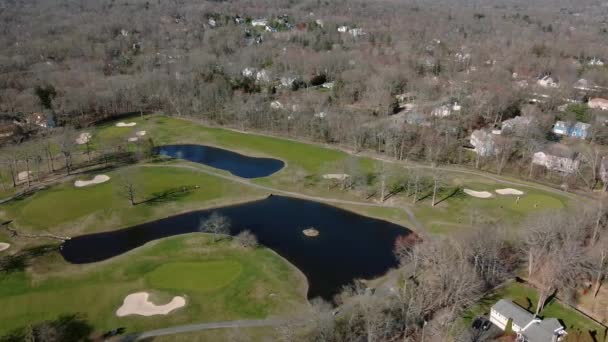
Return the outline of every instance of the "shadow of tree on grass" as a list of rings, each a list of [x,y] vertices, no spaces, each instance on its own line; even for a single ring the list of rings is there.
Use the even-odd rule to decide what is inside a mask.
[[[77,313],[75,314],[67,314],[59,316],[57,319],[35,323],[16,329],[3,336],[0,337],[0,342],[20,342],[25,341],[48,342],[68,342],[91,341],[90,337],[93,331],[93,327],[86,319],[84,314]]]
[[[25,250],[19,252],[13,255],[10,255],[0,258],[0,273],[10,273],[24,271],[28,266],[32,264],[35,259],[48,254],[55,251],[59,250],[59,245],[46,245],[29,248]]]

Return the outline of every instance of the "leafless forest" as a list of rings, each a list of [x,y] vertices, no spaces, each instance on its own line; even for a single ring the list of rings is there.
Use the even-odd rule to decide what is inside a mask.
[[[604,96],[608,82],[608,69],[602,65],[607,53],[608,24],[604,21],[608,7],[597,1],[316,1],[115,1],[97,0],[33,1],[3,1],[0,8],[2,26],[0,62],[0,110],[6,131],[10,141],[40,134],[31,113],[41,113],[56,126],[83,126],[124,113],[161,111],[180,116],[189,116],[217,124],[342,144],[354,150],[370,149],[394,158],[439,163],[465,164],[499,173],[507,171],[536,178],[541,174],[558,182],[593,188],[597,183],[602,147],[607,141],[604,113],[583,107],[588,98]],[[593,124],[585,146],[570,146],[581,161],[579,172],[559,175],[530,166],[535,152],[557,139],[549,132],[556,119],[572,122],[581,121]],[[473,131],[482,128],[500,128],[501,122],[519,115],[536,118],[523,135],[516,132],[495,142],[497,153],[473,157],[464,152]],[[536,81],[544,76],[550,76],[559,86],[539,87]],[[579,80],[585,80],[586,87],[575,86]]]
[[[602,168],[604,155],[608,155],[608,111],[590,105],[589,99],[608,97],[608,3],[594,0],[481,1],[469,0],[232,0],[5,0],[0,3],[0,135],[5,144],[1,155],[14,183],[17,163],[28,163],[27,167],[71,170],[75,129],[125,114],[158,112],[192,118],[206,123],[340,145],[354,151],[371,151],[390,158],[433,164],[456,164],[500,174],[504,173],[581,191],[601,190],[608,181],[608,169]],[[462,236],[433,239],[416,244],[397,244],[396,252],[403,264],[392,296],[370,296],[363,284],[353,285],[338,300],[350,309],[347,319],[336,319],[334,309],[323,303],[315,303],[314,328],[304,340],[327,341],[418,341],[426,334],[437,337],[456,336],[464,341],[483,340],[469,331],[454,331],[454,321],[482,295],[523,270],[540,293],[538,307],[557,292],[562,300],[576,302],[576,291],[584,286],[597,293],[608,271],[608,205],[599,203],[567,214],[550,212],[530,217],[516,230],[490,226]],[[558,146],[575,159],[577,168],[558,170],[535,163],[535,153]],[[553,128],[557,121],[589,124],[585,139],[556,136]],[[485,130],[503,130],[484,152],[472,144],[471,134]],[[509,129],[502,123],[515,117],[532,118],[525,126]],[[285,340],[294,340],[295,327],[281,327]],[[113,150],[112,141],[101,147]],[[36,121],[39,114],[47,123]]]

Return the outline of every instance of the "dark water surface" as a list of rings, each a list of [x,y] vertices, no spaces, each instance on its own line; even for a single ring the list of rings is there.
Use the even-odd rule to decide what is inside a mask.
[[[235,235],[244,230],[248,229],[256,235],[260,243],[274,250],[301,270],[306,276],[309,282],[309,298],[320,296],[329,300],[345,286],[358,278],[370,278],[384,274],[388,269],[398,264],[392,252],[396,238],[411,233],[406,228],[384,221],[366,217],[328,205],[316,202],[279,196],[271,196],[263,200],[211,210],[206,210],[188,213],[116,231],[82,236],[66,241],[62,250],[62,255],[68,262],[80,264],[101,261],[119,255],[153,240],[175,235],[196,232],[202,219],[207,218],[213,210],[229,217],[232,223],[231,234]],[[303,236],[302,230],[313,226],[321,233],[315,238]]]
[[[284,166],[284,162],[276,159],[251,157],[227,150],[203,145],[167,145],[156,148],[159,154],[176,158],[183,159],[228,171],[237,176],[244,178],[256,178],[269,176],[281,170]]]

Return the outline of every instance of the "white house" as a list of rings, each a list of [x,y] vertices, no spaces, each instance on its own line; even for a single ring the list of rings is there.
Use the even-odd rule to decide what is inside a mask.
[[[268,23],[268,20],[265,18],[260,18],[258,19],[254,19],[251,21],[251,25],[255,27],[256,26],[261,26],[266,27]]]
[[[555,80],[550,76],[544,76],[537,81],[537,84],[543,87],[548,88],[555,88],[559,87],[559,85],[557,81]]]
[[[349,29],[348,26],[339,26],[337,29],[337,31],[341,33],[345,33],[348,32]]]
[[[475,130],[471,135],[470,139],[470,143],[474,146],[474,150],[478,155],[483,157],[496,155],[499,151],[495,141],[496,135],[486,130]]]
[[[556,144],[548,147],[541,151],[534,153],[532,163],[538,165],[543,166],[549,170],[561,172],[569,174],[574,173],[577,171],[580,165],[580,161],[577,157],[577,154],[573,152],[566,147],[561,145]]]
[[[352,36],[356,38],[356,37],[365,35],[365,32],[360,28],[351,28],[353,29],[349,29],[348,31]]]
[[[594,98],[590,100],[589,100],[587,104],[589,107],[593,109],[608,110],[608,100],[603,98]]]
[[[443,105],[433,109],[431,113],[433,116],[440,117],[447,117],[451,115],[452,111],[452,110],[449,106],[445,105]]]
[[[531,116],[517,116],[513,118],[506,120],[502,122],[502,132],[507,134],[511,134],[522,135],[528,132],[537,122],[535,118]]]
[[[600,59],[594,57],[590,60],[589,61],[587,64],[591,66],[604,66],[605,63]]]
[[[280,101],[275,101],[277,100],[270,102],[270,107],[273,109],[283,109],[284,107]]]
[[[562,342],[567,334],[564,328],[556,318],[550,318],[542,320],[510,301],[501,299],[491,308],[490,315],[490,322],[499,328],[504,331],[511,321],[511,326],[512,332],[516,333],[517,337],[516,341],[523,342]]]

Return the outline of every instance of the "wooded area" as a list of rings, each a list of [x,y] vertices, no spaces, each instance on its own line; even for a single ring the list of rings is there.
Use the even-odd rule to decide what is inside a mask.
[[[608,70],[603,61],[608,52],[604,43],[608,30],[602,18],[608,9],[596,1],[558,1],[462,3],[450,1],[305,1],[294,4],[289,1],[129,1],[68,0],[62,1],[7,1],[1,5],[0,104],[3,140],[16,141],[35,135],[48,134],[47,127],[66,126],[82,127],[120,114],[159,111],[180,116],[190,116],[206,122],[342,144],[354,150],[370,149],[397,159],[469,165],[498,173],[509,172],[535,178],[544,177],[557,183],[592,188],[600,181],[600,165],[608,138],[604,111],[587,100],[608,95]],[[469,150],[476,130],[498,130],[506,120],[520,116],[534,119],[523,128],[505,130],[500,138],[489,136],[481,143],[489,145],[476,155]],[[588,123],[587,144],[551,132],[555,121]],[[552,148],[560,139],[561,151],[535,160],[535,153]],[[566,170],[555,165],[561,157],[576,166]]]

